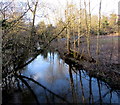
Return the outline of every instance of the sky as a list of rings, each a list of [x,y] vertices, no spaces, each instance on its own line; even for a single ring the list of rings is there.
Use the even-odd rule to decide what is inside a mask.
[[[79,2],[80,0],[43,0],[39,0],[39,3],[43,4],[42,3],[48,7],[47,9],[43,8],[42,10],[41,8],[37,10],[36,24],[43,19],[44,20],[41,16],[42,14],[46,15],[43,13],[45,13],[44,11],[46,10],[47,11],[46,16],[49,16],[49,19],[45,20],[49,23],[51,23],[55,20],[60,19],[58,18],[63,17],[64,10],[66,6],[67,2],[68,1],[68,3],[70,3],[75,4],[78,8],[79,6]],[[114,13],[118,14],[118,3],[120,0],[102,0],[102,6],[101,4],[102,8],[101,11],[102,15],[107,15],[107,16],[112,13]],[[99,11],[99,1],[101,0],[89,0],[92,1],[91,2],[91,14],[94,15],[98,15]],[[26,2],[27,0],[15,0],[13,1],[20,2]],[[82,1],[82,8],[84,8],[84,0],[81,0]],[[8,0],[0,0],[1,1],[10,1]],[[88,0],[86,0],[86,1],[88,5],[88,1],[90,1]],[[32,0],[29,0],[31,2]],[[41,19],[39,18],[40,16],[41,18]],[[34,0],[32,1],[36,1]],[[39,11],[41,12],[38,12]]]
[[[58,10],[57,16],[54,17],[58,17],[58,18],[62,16],[63,13],[67,3],[67,1],[70,3],[71,3],[75,4],[79,9],[79,2],[80,0],[43,0],[45,3],[52,7],[56,9],[57,12]],[[102,5],[101,9],[102,7],[101,11],[102,15],[106,15],[107,16],[112,13],[114,13],[118,14],[118,3],[120,0],[102,0],[102,4],[101,7]],[[94,15],[98,15],[99,11],[99,4],[100,0],[89,0],[92,1],[91,2],[91,14]],[[82,6],[84,9],[84,0],[81,0],[82,2]],[[86,1],[88,5],[88,1],[90,1],[88,0],[86,0]]]
[[[118,13],[118,3],[120,0],[102,0],[102,13],[104,14],[108,14],[113,12]],[[73,4],[77,4],[75,5],[79,6],[79,2],[80,0],[42,0],[45,2],[55,6],[56,7],[62,9],[64,9],[67,2],[66,1],[70,2],[68,3],[73,2]],[[91,8],[93,9],[92,13],[93,11],[93,14],[97,14],[98,13],[99,1],[101,0],[90,0],[91,2]],[[85,5],[83,4],[84,0],[81,0],[82,1],[82,5]],[[87,3],[89,0],[86,0]]]

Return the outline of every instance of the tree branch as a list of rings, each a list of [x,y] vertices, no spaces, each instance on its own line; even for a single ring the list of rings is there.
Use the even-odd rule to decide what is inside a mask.
[[[70,103],[62,97],[56,94],[50,90],[48,89],[44,86],[38,82],[31,78],[24,76],[16,74],[17,77],[21,79],[23,79],[24,78],[29,80],[35,83],[46,90],[50,93],[57,97],[58,98],[66,102],[66,103]]]

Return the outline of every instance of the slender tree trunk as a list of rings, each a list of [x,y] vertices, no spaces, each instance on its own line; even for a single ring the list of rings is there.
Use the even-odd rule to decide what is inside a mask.
[[[99,17],[98,28],[97,41],[97,46],[96,50],[97,58],[97,64],[99,59],[100,58],[98,58],[100,50],[99,52],[99,38],[101,25],[101,6],[102,0],[100,0],[99,7]]]
[[[91,3],[90,5],[90,0],[89,1],[89,18],[88,31],[88,51],[89,57],[91,57],[90,48],[90,37],[91,25],[91,10],[90,12],[91,5],[90,7]]]
[[[86,34],[87,46],[87,51],[90,58],[90,40],[89,36],[90,32],[88,31],[90,31],[90,27],[88,23],[88,19],[86,6],[86,1],[84,0],[85,11],[85,15],[86,27]],[[89,3],[90,5],[90,2]]]
[[[33,18],[32,27],[31,36],[32,34],[31,39],[33,35],[34,38],[35,32],[35,17],[37,8],[38,2],[38,0],[37,0],[33,11],[32,14],[33,12]]]
[[[75,27],[73,25],[73,30],[74,42],[74,56],[76,59],[76,35],[75,37],[74,33],[75,35],[74,30]]]
[[[68,18],[68,2],[67,5],[67,10],[65,12],[65,17],[67,21],[66,31],[67,39],[67,45],[68,55],[70,52],[70,30]]]
[[[80,41],[81,29],[81,0],[80,0],[80,4],[79,13],[79,18],[78,31],[78,53],[80,50]]]
[[[32,26],[31,30],[30,41],[29,39],[30,46],[34,46],[35,42],[34,43],[35,31],[35,22],[36,12],[38,4],[38,0],[36,0],[36,1],[34,5],[34,9],[32,10],[29,4],[29,2],[28,0],[28,5],[31,11],[33,16],[32,21]]]
[[[67,25],[66,31],[67,37],[67,45],[68,55],[70,52],[70,35],[68,34],[70,34],[69,30],[69,26]]]

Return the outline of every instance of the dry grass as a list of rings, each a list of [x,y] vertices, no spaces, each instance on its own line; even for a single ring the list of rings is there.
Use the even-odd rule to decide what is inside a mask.
[[[88,71],[89,75],[91,75],[91,76],[99,78],[106,82],[113,88],[120,89],[120,82],[119,84],[120,78],[120,65],[118,57],[119,59],[119,48],[118,43],[119,45],[119,40],[120,36],[106,35],[108,36],[100,36],[99,41],[100,48],[99,59],[99,63],[97,66],[96,63],[92,63],[84,61],[78,60],[77,61],[74,57],[73,60],[74,64],[76,62],[80,65],[82,65],[85,70]],[[52,45],[54,48],[58,50],[62,57],[65,53],[67,53],[66,45],[65,41],[67,40],[58,40],[60,41],[51,43],[51,47]],[[91,40],[91,54],[94,59],[98,58],[97,57],[96,52],[96,37],[92,37]],[[84,49],[84,54],[87,55],[86,44],[85,40],[84,42],[80,44],[80,49],[81,49],[80,51],[77,52],[81,53],[82,52],[81,50],[83,49]],[[69,60],[72,58],[67,57],[69,62]]]

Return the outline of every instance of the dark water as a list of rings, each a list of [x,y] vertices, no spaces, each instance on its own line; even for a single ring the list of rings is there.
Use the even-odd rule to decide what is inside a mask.
[[[61,59],[57,53],[46,53],[48,54],[44,56],[40,55],[32,62],[22,71],[22,75],[29,77],[35,80],[47,88],[44,88],[30,81],[26,80],[29,84],[34,92],[37,98],[40,103],[64,103],[67,101],[71,103],[119,103],[120,105],[120,91],[118,90],[111,90],[111,89],[107,84],[102,81],[101,81],[96,78],[89,77],[85,71],[86,70],[77,70],[73,67],[72,66],[67,64]],[[34,98],[26,87],[25,87],[23,92],[22,99],[23,102],[33,102],[35,101]],[[49,90],[56,94],[60,96],[61,97],[58,97],[48,91]],[[63,99],[60,98],[62,97]]]

